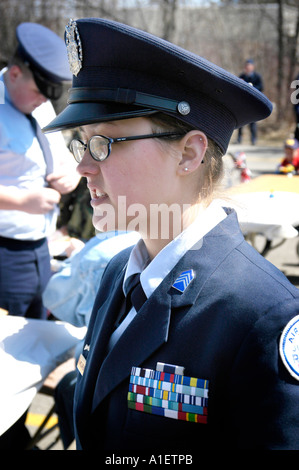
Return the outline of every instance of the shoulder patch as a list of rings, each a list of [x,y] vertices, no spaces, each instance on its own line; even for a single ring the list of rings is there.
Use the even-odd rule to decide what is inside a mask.
[[[281,358],[285,366],[289,372],[295,379],[299,381],[299,314],[291,320],[287,324],[282,333],[280,340],[279,350]]]

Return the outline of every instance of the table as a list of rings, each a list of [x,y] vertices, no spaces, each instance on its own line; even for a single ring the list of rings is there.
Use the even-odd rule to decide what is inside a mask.
[[[74,354],[75,347],[84,337],[86,333],[86,328],[77,328],[67,323],[47,320],[35,320],[10,315],[0,316],[0,362],[1,366],[0,383],[0,436],[22,416],[28,408],[36,394],[51,371]]]
[[[295,193],[299,194],[299,175],[290,176],[277,174],[266,174],[257,177],[253,179],[246,183],[239,184],[235,186],[228,189],[228,193],[235,194],[258,192],[268,192],[279,191]]]
[[[265,247],[261,251],[264,256],[270,248],[273,241],[280,241],[280,243],[286,239],[298,236],[298,232],[296,228],[299,226],[299,176],[295,176],[289,177],[285,175],[262,175],[250,181],[250,182],[237,185],[226,190],[227,199],[221,201],[232,207],[236,210],[242,232],[254,245],[255,241],[256,235],[260,234],[264,236],[266,241]]]

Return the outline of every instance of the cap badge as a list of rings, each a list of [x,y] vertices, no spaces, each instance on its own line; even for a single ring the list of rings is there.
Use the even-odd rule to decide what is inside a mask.
[[[73,75],[77,76],[82,67],[82,61],[83,57],[82,50],[82,46],[77,26],[76,21],[70,19],[66,27],[66,39],[67,53],[71,71]]]

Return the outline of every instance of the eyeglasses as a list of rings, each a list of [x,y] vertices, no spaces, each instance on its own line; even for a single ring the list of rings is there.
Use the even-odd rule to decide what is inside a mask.
[[[95,161],[101,162],[108,158],[111,152],[111,145],[115,143],[145,139],[154,138],[162,138],[181,137],[185,134],[170,132],[161,133],[145,135],[124,137],[114,138],[107,137],[102,135],[97,135],[93,136],[85,143],[78,139],[72,140],[70,144],[70,149],[77,163],[81,162],[86,151],[88,149],[91,156]]]

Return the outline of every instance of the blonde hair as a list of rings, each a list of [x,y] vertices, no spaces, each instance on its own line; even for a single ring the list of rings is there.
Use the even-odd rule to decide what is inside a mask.
[[[208,141],[208,146],[204,158],[203,176],[199,190],[200,195],[200,199],[209,202],[215,197],[216,193],[218,194],[217,190],[223,176],[223,153],[218,145],[211,139],[207,137]],[[153,125],[154,125],[153,132],[166,131],[176,132],[186,134],[195,128],[173,117],[161,113],[157,113],[149,118]],[[180,137],[175,138],[179,139]]]

